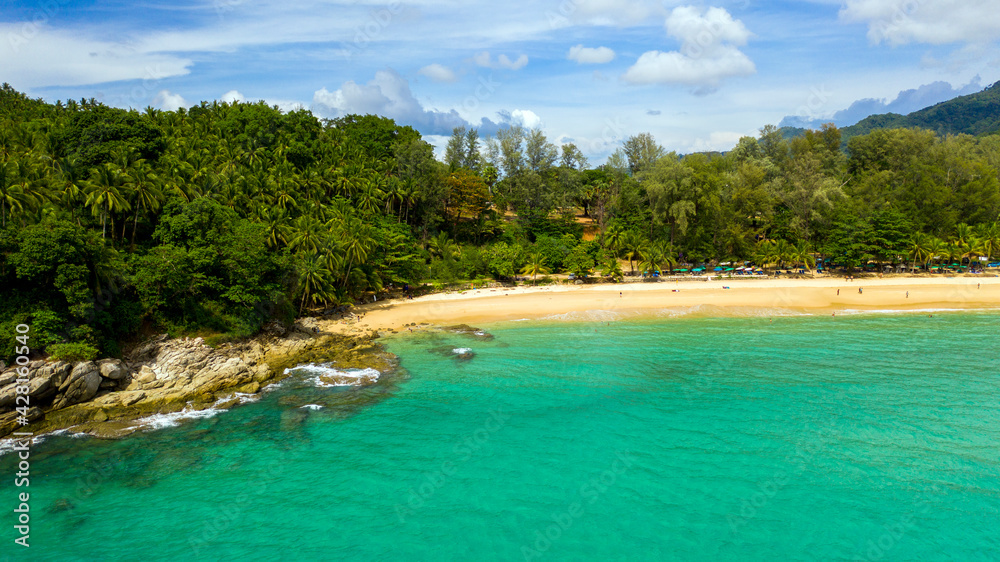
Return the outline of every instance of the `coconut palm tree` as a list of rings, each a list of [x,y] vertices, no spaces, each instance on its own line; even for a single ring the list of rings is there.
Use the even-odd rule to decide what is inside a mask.
[[[635,274],[634,259],[641,254],[640,249],[644,243],[638,233],[630,230],[624,236],[621,243],[621,247],[624,256],[629,262],[631,272],[631,276]]]
[[[928,241],[927,240],[924,268],[926,269],[939,258],[947,253],[947,244],[942,240],[931,235]]]
[[[538,273],[540,273],[544,275],[550,273],[550,269],[546,265],[546,259],[540,252],[534,252],[536,253],[529,254],[526,265],[521,269],[520,273],[523,275],[531,275],[533,284],[534,284]]]
[[[602,272],[604,276],[613,278],[618,281],[621,281],[623,277],[623,273],[620,262],[619,263],[617,256],[611,255],[606,257],[605,263]]]
[[[307,300],[315,305],[320,302],[329,302],[331,298],[332,275],[326,264],[325,257],[315,252],[307,252],[302,258],[297,269],[299,286],[302,294],[301,296],[299,314],[303,311]]]
[[[793,245],[789,245],[788,254],[787,256],[788,260],[794,264],[802,264],[811,275],[812,271],[812,268],[815,267],[816,261],[807,242],[801,241],[797,244]]]
[[[6,227],[6,223],[7,217],[15,211],[23,210],[25,203],[27,203],[27,198],[21,190],[18,181],[18,168],[16,163],[5,160],[0,160],[0,226]]]
[[[121,192],[125,180],[119,168],[113,164],[106,163],[97,167],[94,171],[88,186],[85,205],[90,206],[94,214],[100,216],[102,225],[102,238],[106,238],[106,224],[109,217],[113,220],[113,213],[131,209],[130,205]]]
[[[926,263],[929,256],[929,249],[933,237],[925,233],[917,231],[911,238],[909,245],[909,254],[913,261],[910,268],[915,269],[917,262]]]
[[[134,209],[133,226],[130,245],[134,249],[138,218],[141,210],[145,212],[156,211],[159,207],[164,197],[160,189],[160,178],[143,165],[146,161],[140,160],[136,165],[128,169],[126,173],[125,187],[130,191]]]

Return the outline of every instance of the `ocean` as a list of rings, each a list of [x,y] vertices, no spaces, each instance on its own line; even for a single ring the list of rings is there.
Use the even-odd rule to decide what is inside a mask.
[[[147,420],[150,429],[117,442],[65,435],[47,437],[30,451],[30,488],[15,488],[16,456],[0,455],[0,502],[4,507],[2,560],[364,560],[1000,560],[1000,313],[926,311],[882,314],[689,316],[603,321],[599,317],[501,323],[464,330],[410,332],[382,340],[401,362],[394,373],[341,373],[344,386],[323,385],[316,374],[336,371],[336,365],[311,365],[247,404],[182,420],[166,415]],[[14,545],[18,492],[30,491],[30,548]],[[379,379],[366,387],[350,385],[351,376]]]

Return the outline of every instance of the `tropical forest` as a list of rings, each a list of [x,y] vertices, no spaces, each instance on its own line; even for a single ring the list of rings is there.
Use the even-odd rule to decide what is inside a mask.
[[[603,164],[593,166],[574,143],[556,145],[540,131],[511,126],[482,137],[476,129],[457,128],[439,157],[417,130],[377,115],[348,115],[325,121],[304,110],[287,112],[259,103],[205,103],[176,111],[118,109],[90,100],[49,103],[26,96],[5,84],[0,92],[0,323],[5,333],[30,320],[37,352],[69,360],[120,355],[122,344],[152,329],[219,342],[252,336],[264,326],[381,297],[483,282],[538,282],[563,272],[583,280],[654,279],[675,269],[742,264],[849,272],[891,266],[930,273],[941,266],[975,269],[1000,255],[1000,135],[998,131],[948,132],[924,122],[908,128],[872,128],[847,139],[834,125],[793,134],[767,125],[725,153],[676,154],[665,149],[647,132],[624,137]],[[0,347],[0,360],[14,355],[11,340]],[[1000,87],[977,95],[997,97]]]

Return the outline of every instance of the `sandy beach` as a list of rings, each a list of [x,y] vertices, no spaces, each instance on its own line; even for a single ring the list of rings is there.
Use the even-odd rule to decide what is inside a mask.
[[[955,277],[911,277],[869,278],[850,281],[840,277],[809,279],[698,279],[644,283],[577,285],[551,285],[539,287],[487,288],[429,295],[409,300],[392,300],[367,304],[354,308],[359,320],[321,321],[325,330],[339,332],[405,330],[412,324],[444,325],[485,323],[529,319],[576,320],[608,320],[646,316],[713,315],[764,316],[803,313],[831,315],[883,310],[925,310],[1000,309],[1000,276],[986,275]]]

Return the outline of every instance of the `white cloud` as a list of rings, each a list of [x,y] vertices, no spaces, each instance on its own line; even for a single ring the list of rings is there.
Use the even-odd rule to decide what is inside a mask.
[[[421,68],[418,73],[427,77],[436,82],[452,83],[456,81],[456,74],[449,68],[437,63],[434,63]]]
[[[660,52],[652,50],[642,54],[636,62],[623,76],[624,81],[635,84],[683,84],[699,87],[696,92],[700,93],[717,88],[725,78],[736,76],[747,76],[756,73],[755,64],[737,48],[743,46],[752,35],[740,20],[735,20],[724,8],[712,7],[705,12],[693,6],[675,8],[665,22],[667,34],[681,41],[681,51]]]
[[[581,64],[603,64],[611,61],[616,57],[615,52],[611,49],[606,47],[588,48],[580,44],[570,48],[567,58]]]
[[[169,91],[164,89],[157,93],[157,94],[152,101],[152,106],[165,111],[176,111],[181,108],[188,108],[190,105],[181,95],[172,93]]]
[[[51,86],[75,86],[125,80],[143,80],[143,89],[153,89],[152,83],[164,78],[188,74],[192,61],[171,55],[143,51],[124,44],[86,37],[79,34],[29,23],[17,24],[0,24],[0,58],[3,62],[3,79],[22,89]]]
[[[916,43],[942,44],[959,42],[976,43],[986,43],[1000,39],[1000,21],[995,0],[868,0],[848,0],[840,12],[840,17],[847,22],[863,22],[868,24],[868,38],[874,44],[886,43],[893,45]]]
[[[723,152],[731,150],[738,142],[741,137],[749,135],[748,133],[732,132],[721,131],[723,132],[712,132],[707,139],[701,138],[697,138],[692,142],[687,144],[687,150],[684,152]],[[753,133],[749,136],[755,136]]]
[[[410,125],[427,134],[449,135],[455,127],[467,125],[466,121],[454,110],[446,112],[424,109],[412,93],[407,80],[394,70],[387,69],[376,72],[375,77],[366,84],[361,85],[351,81],[346,82],[338,89],[331,92],[324,87],[314,93],[312,110],[320,116],[329,117],[351,114],[374,114],[392,118],[401,124]]]
[[[240,103],[245,101],[245,96],[241,93],[235,89],[229,91],[225,93],[220,97],[220,101],[232,104],[236,103]]]
[[[479,66],[489,68],[501,68],[513,70],[519,70],[528,64],[529,60],[527,55],[521,54],[517,59],[512,61],[506,54],[500,54],[494,62],[488,50],[476,54],[472,60]]]
[[[531,110],[515,109],[511,111],[502,111],[498,113],[502,123],[507,125],[520,126],[526,129],[534,129],[542,126],[542,121],[540,117]]]
[[[638,24],[652,16],[662,14],[663,10],[658,2],[646,0],[573,0],[559,3],[553,10],[546,13],[550,25],[554,27],[562,27],[568,25],[572,22],[596,25],[605,25],[626,26]]]
[[[923,85],[918,88],[901,91],[894,100],[867,98],[855,101],[846,109],[837,111],[830,116],[813,118],[806,110],[803,115],[795,116],[786,116],[778,125],[817,129],[825,123],[833,122],[839,127],[851,126],[871,115],[889,113],[908,114],[960,96],[976,93],[982,90],[981,79],[977,74],[968,84],[954,88],[950,83],[939,81]],[[810,107],[802,107],[804,111]]]

